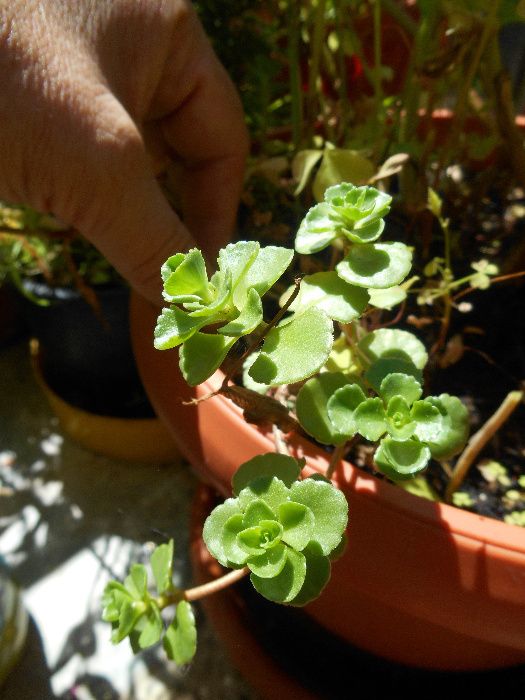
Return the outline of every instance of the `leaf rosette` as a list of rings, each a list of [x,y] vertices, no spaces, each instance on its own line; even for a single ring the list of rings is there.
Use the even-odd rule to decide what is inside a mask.
[[[261,247],[257,241],[241,241],[228,245],[219,252],[217,271],[208,279],[205,262],[202,253],[197,249],[171,256],[162,267],[163,295],[169,306],[163,309],[158,319],[154,334],[154,347],[163,350],[181,346],[180,357],[181,370],[187,382],[193,386],[205,380],[219,367],[229,350],[238,339],[253,332],[263,321],[262,297],[289,266],[293,256],[293,250],[274,246]],[[215,326],[216,333],[205,333],[201,330],[208,326]]]
[[[383,218],[389,210],[392,197],[374,188],[366,186],[357,187],[349,183],[342,183],[328,188],[324,196],[324,201],[311,208],[302,223],[297,234],[295,245],[297,252],[309,254],[321,250],[338,238],[343,237],[354,243],[370,243],[378,239],[383,231],[385,225]]]
[[[271,453],[256,457],[240,466],[232,482],[235,496],[215,508],[204,523],[203,538],[211,554],[224,566],[236,569],[247,566],[251,573],[252,584],[261,595],[275,602],[296,605],[304,605],[319,595],[330,578],[330,557],[341,543],[347,523],[348,508],[345,496],[328,481],[311,478],[298,481],[301,465],[291,457]]]

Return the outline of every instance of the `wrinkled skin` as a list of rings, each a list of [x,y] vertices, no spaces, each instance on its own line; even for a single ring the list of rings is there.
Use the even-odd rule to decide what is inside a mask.
[[[138,290],[154,302],[161,303],[159,267],[169,255],[197,244],[212,258],[232,233],[248,145],[240,101],[226,73],[218,61],[189,2],[185,0],[0,0],[0,199],[50,212],[85,235]],[[179,192],[184,225],[169,206],[154,177],[170,158],[180,165]]]

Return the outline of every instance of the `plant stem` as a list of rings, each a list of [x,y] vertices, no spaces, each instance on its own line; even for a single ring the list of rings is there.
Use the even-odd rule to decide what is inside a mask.
[[[250,571],[247,566],[240,569],[234,570],[217,579],[184,591],[184,599],[190,602],[201,599],[224,589],[235,583],[245,577]]]
[[[347,440],[341,444],[336,446],[331,456],[330,461],[325,474],[326,478],[331,479],[337,467],[342,460],[345,452],[347,448]]]
[[[290,75],[291,112],[293,151],[296,152],[300,149],[303,136],[303,110],[300,67],[300,53],[299,49],[300,39],[300,13],[295,6],[291,2],[288,9],[288,14],[289,18],[288,23],[289,32],[288,51],[288,60]]]
[[[376,104],[376,119],[379,133],[382,124],[383,102],[383,95],[381,69],[381,62],[382,58],[381,53],[381,0],[374,0],[373,11],[373,23],[374,29],[373,33],[374,49],[374,69],[373,73],[374,79],[374,96]]]
[[[498,276],[491,278],[491,284],[498,282],[501,282],[520,277],[525,276],[525,271],[519,271],[519,272]],[[454,303],[459,299],[479,289],[475,287],[468,287],[467,289],[463,290],[453,297],[453,301]]]
[[[235,569],[218,578],[201,585],[185,590],[181,590],[177,589],[167,594],[160,596],[156,602],[161,610],[172,605],[174,605],[184,600],[191,602],[201,599],[220,591],[239,581],[249,573],[248,566],[241,569]]]
[[[524,396],[524,391],[511,391],[506,397],[500,406],[496,411],[487,421],[470,439],[467,446],[458,460],[453,471],[452,476],[447,486],[445,496],[446,502],[451,503],[453,494],[460,486],[464,479],[473,461],[488,442],[523,400]]]

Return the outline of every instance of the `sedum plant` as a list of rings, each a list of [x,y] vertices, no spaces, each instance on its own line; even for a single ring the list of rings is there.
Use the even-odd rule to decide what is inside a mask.
[[[103,619],[113,625],[112,642],[119,643],[127,637],[135,653],[161,641],[167,656],[179,664],[189,663],[195,654],[197,635],[194,615],[191,603],[226,587],[248,574],[255,589],[268,600],[301,607],[318,596],[330,578],[331,560],[340,553],[348,517],[348,507],[344,495],[326,479],[315,477],[299,478],[305,460],[298,461],[289,456],[271,453],[258,456],[240,466],[232,481],[234,496],[212,510],[204,525],[203,538],[211,554],[224,566],[234,570],[219,579],[192,589],[182,590],[174,586],[172,579],[173,557],[173,540],[154,549],[150,563],[156,590],[152,593],[148,586],[148,572],[143,564],[134,564],[124,583],[109,581],[103,594]],[[162,611],[175,606],[175,614],[165,621]]]
[[[346,497],[329,479],[356,436],[376,444],[374,466],[393,481],[406,480],[421,472],[432,458],[445,461],[462,450],[468,435],[468,413],[458,398],[447,394],[423,398],[423,371],[429,357],[422,343],[412,334],[396,328],[369,328],[358,322],[368,307],[390,308],[404,298],[403,283],[411,268],[411,250],[401,242],[380,242],[392,198],[372,187],[344,183],[327,188],[323,201],[312,207],[299,227],[294,248],[299,255],[315,254],[332,246],[332,267],[305,276],[280,296],[281,308],[273,319],[264,320],[262,298],[290,267],[294,250],[244,241],[230,244],[219,252],[216,271],[209,278],[202,253],[196,249],[170,257],[161,269],[166,306],[160,314],[153,338],[156,349],[180,348],[180,368],[188,384],[197,385],[213,374],[241,338],[245,341],[234,369],[244,370],[244,391],[232,391],[229,371],[218,391],[241,404],[247,417],[278,423],[277,416],[287,415],[287,431],[292,425],[324,444],[335,446],[327,473],[302,478],[303,463],[286,454],[259,455],[241,465],[232,480],[232,495],[212,511],[204,524],[203,538],[211,554],[231,572],[205,586],[182,591],[172,584],[173,544],[161,545],[152,555],[151,566],[157,594],[149,592],[146,567],[136,564],[123,584],[111,581],[104,595],[104,619],[113,625],[113,640],[117,643],[127,637],[136,651],[162,640],[169,658],[185,664],[195,653],[196,633],[191,603],[248,575],[254,587],[263,597],[280,604],[302,606],[318,597],[330,578],[331,562],[342,550],[348,515]],[[294,419],[282,404],[265,395],[271,387],[297,384]],[[164,609],[175,605],[175,617],[165,620]]]

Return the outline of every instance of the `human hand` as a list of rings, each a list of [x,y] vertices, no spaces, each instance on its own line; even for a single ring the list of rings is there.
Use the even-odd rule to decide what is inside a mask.
[[[0,198],[51,213],[89,238],[135,288],[154,302],[161,302],[159,267],[169,255],[197,244],[211,258],[232,233],[248,145],[240,101],[226,73],[218,61],[188,0],[96,0],[0,0]],[[170,207],[154,175],[168,157],[181,164],[180,196],[184,225]]]

